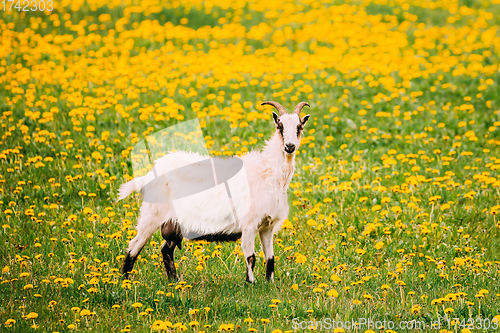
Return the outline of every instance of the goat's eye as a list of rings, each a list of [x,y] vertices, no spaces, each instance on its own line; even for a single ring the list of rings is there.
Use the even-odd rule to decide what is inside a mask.
[[[280,124],[279,122],[277,128],[282,138],[283,136],[283,125],[280,121]]]
[[[300,135],[303,129],[304,128],[300,125],[298,125],[297,128],[297,137]]]

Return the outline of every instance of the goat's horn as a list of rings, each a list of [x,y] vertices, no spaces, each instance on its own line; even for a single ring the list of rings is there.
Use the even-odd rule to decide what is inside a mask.
[[[276,102],[272,101],[267,101],[265,102],[264,102],[260,105],[271,105],[275,107],[279,112],[279,116],[286,114],[286,111],[284,107],[280,104]]]
[[[306,106],[310,107],[310,105],[306,102],[300,102],[294,109],[293,113],[298,114],[296,115],[300,115],[300,113],[303,107]]]

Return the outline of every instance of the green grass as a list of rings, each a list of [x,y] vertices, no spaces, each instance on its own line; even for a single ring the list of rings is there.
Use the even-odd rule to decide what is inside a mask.
[[[499,130],[498,67],[490,73],[471,69],[457,76],[450,71],[425,72],[424,65],[409,87],[397,71],[391,73],[395,87],[371,86],[364,80],[379,60],[350,70],[334,65],[293,72],[287,66],[302,59],[289,56],[304,49],[314,56],[313,40],[300,45],[289,39],[282,48],[273,47],[269,36],[258,39],[235,38],[219,39],[217,48],[210,46],[210,39],[171,40],[173,50],[163,51],[167,41],[132,36],[133,48],[124,52],[126,38],[116,32],[119,41],[104,39],[124,15],[125,6],[85,5],[77,9],[59,7],[60,26],[56,27],[46,14],[7,14],[0,20],[1,40],[14,41],[13,51],[0,54],[0,214],[2,221],[0,256],[1,331],[10,332],[47,331],[117,331],[150,332],[156,319],[180,324],[169,330],[214,331],[223,330],[292,331],[292,320],[320,321],[327,317],[342,321],[361,320],[422,321],[429,325],[439,319],[447,330],[449,317],[492,319],[500,314],[500,286],[497,282],[500,264],[499,185]],[[202,131],[213,138],[213,152],[260,149],[275,130],[269,112],[256,107],[257,101],[277,100],[289,109],[303,99],[311,104],[309,121],[297,161],[297,169],[288,192],[292,227],[281,230],[275,237],[276,273],[274,284],[266,282],[264,260],[257,244],[256,284],[244,283],[245,265],[238,243],[217,244],[185,241],[182,250],[175,251],[180,281],[166,281],[159,249],[163,239],[157,232],[143,250],[130,285],[124,284],[119,272],[128,242],[133,236],[141,202],[139,195],[116,203],[118,186],[133,172],[127,149],[135,144],[132,132],[139,138],[182,121],[169,109],[161,121],[144,111],[151,105],[156,110],[169,104],[167,97],[186,108],[178,112],[187,120],[198,117],[207,124]],[[133,22],[151,20],[178,25],[183,17],[188,19],[187,28],[197,29],[206,26],[225,28],[217,17],[240,15],[246,31],[264,21],[272,27],[278,19],[265,19],[265,10],[250,9],[247,3],[241,11],[216,7],[208,15],[203,8],[163,8],[155,14],[134,13],[123,31],[134,32]],[[34,39],[27,43],[27,52],[21,52],[23,36],[10,37],[13,32],[44,35],[80,35],[64,25],[63,14],[70,13],[73,24],[88,20],[84,36],[89,36],[90,17],[96,22],[102,14],[110,14],[112,20],[91,34],[103,37],[99,42],[74,41],[75,48],[40,52]],[[209,71],[188,72],[197,64],[187,54],[217,62],[208,52],[234,53],[233,62],[219,66],[229,74],[224,85],[217,67]],[[430,11],[412,6],[418,18],[405,35],[412,49],[416,24],[423,22],[430,26],[448,26],[442,10]],[[478,44],[473,51],[464,51],[458,63],[468,67],[473,53],[485,55],[480,64],[498,66],[497,43],[489,47]],[[395,15],[391,6],[371,4],[360,9],[371,15]],[[179,64],[177,77],[147,62],[170,55],[161,65]],[[52,120],[41,122],[29,112],[47,112],[56,107]],[[443,52],[434,47],[421,56],[430,63]],[[152,84],[168,74],[168,82],[177,84],[174,90]],[[256,71],[268,70],[255,86],[250,83]],[[232,72],[230,68],[247,61],[253,68]],[[254,104],[240,111],[233,94],[240,94],[239,104],[249,101]],[[220,110],[214,115],[196,114],[215,105]],[[105,97],[107,90],[124,96],[120,101]],[[252,110],[268,119],[247,120]],[[295,85],[299,80],[312,87],[312,92]],[[161,73],[144,88],[142,80]],[[20,73],[23,67],[32,73],[26,80]],[[225,97],[223,103],[208,97],[212,94]],[[127,117],[118,111],[117,103],[126,107]],[[74,71],[64,78],[58,69]],[[263,61],[251,63],[260,51]],[[338,78],[334,86],[326,80],[331,76]],[[452,27],[464,26],[466,21],[456,21]],[[29,17],[41,20],[35,28]],[[467,47],[458,40],[452,47]],[[97,75],[88,74],[97,69],[105,69]],[[103,160],[91,155],[98,150]],[[381,74],[374,74],[374,79],[383,81]],[[234,46],[243,41],[249,48]],[[30,102],[28,89],[35,89]],[[24,93],[13,90],[17,83]],[[473,200],[465,196],[474,190]],[[339,297],[327,295],[333,289]],[[305,27],[298,21],[294,29]],[[188,96],[190,88],[198,95]],[[214,82],[202,81],[213,76]]]

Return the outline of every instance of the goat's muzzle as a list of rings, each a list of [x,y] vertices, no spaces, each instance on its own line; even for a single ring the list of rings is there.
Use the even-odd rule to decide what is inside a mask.
[[[286,153],[291,154],[295,151],[296,147],[295,148],[295,144],[291,143],[286,143],[284,149]]]

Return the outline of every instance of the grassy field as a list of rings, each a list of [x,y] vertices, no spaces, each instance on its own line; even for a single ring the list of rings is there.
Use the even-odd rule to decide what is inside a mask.
[[[0,332],[64,332],[239,331],[282,332],[331,319],[358,323],[355,332],[409,332],[408,322],[425,324],[423,331],[466,332],[495,327],[494,319],[500,320],[500,155],[499,38],[500,1],[426,0],[278,1],[270,0],[102,1],[65,0],[53,4],[54,11],[0,12],[0,253]],[[129,283],[121,278],[120,271],[128,241],[134,237],[140,196],[116,203],[118,187],[132,174],[131,149],[148,134],[185,120],[199,118],[211,155],[240,155],[263,146],[274,130],[270,108],[259,106],[265,99],[278,101],[290,110],[300,101],[309,101],[311,116],[297,156],[297,169],[289,190],[290,216],[275,239],[276,271],[275,283],[266,283],[263,254],[257,245],[256,285],[244,283],[245,269],[239,243],[185,242],[182,250],[176,252],[180,281],[165,281],[159,248],[162,239],[158,232],[144,249]],[[362,324],[365,320],[394,322],[375,329]]]

